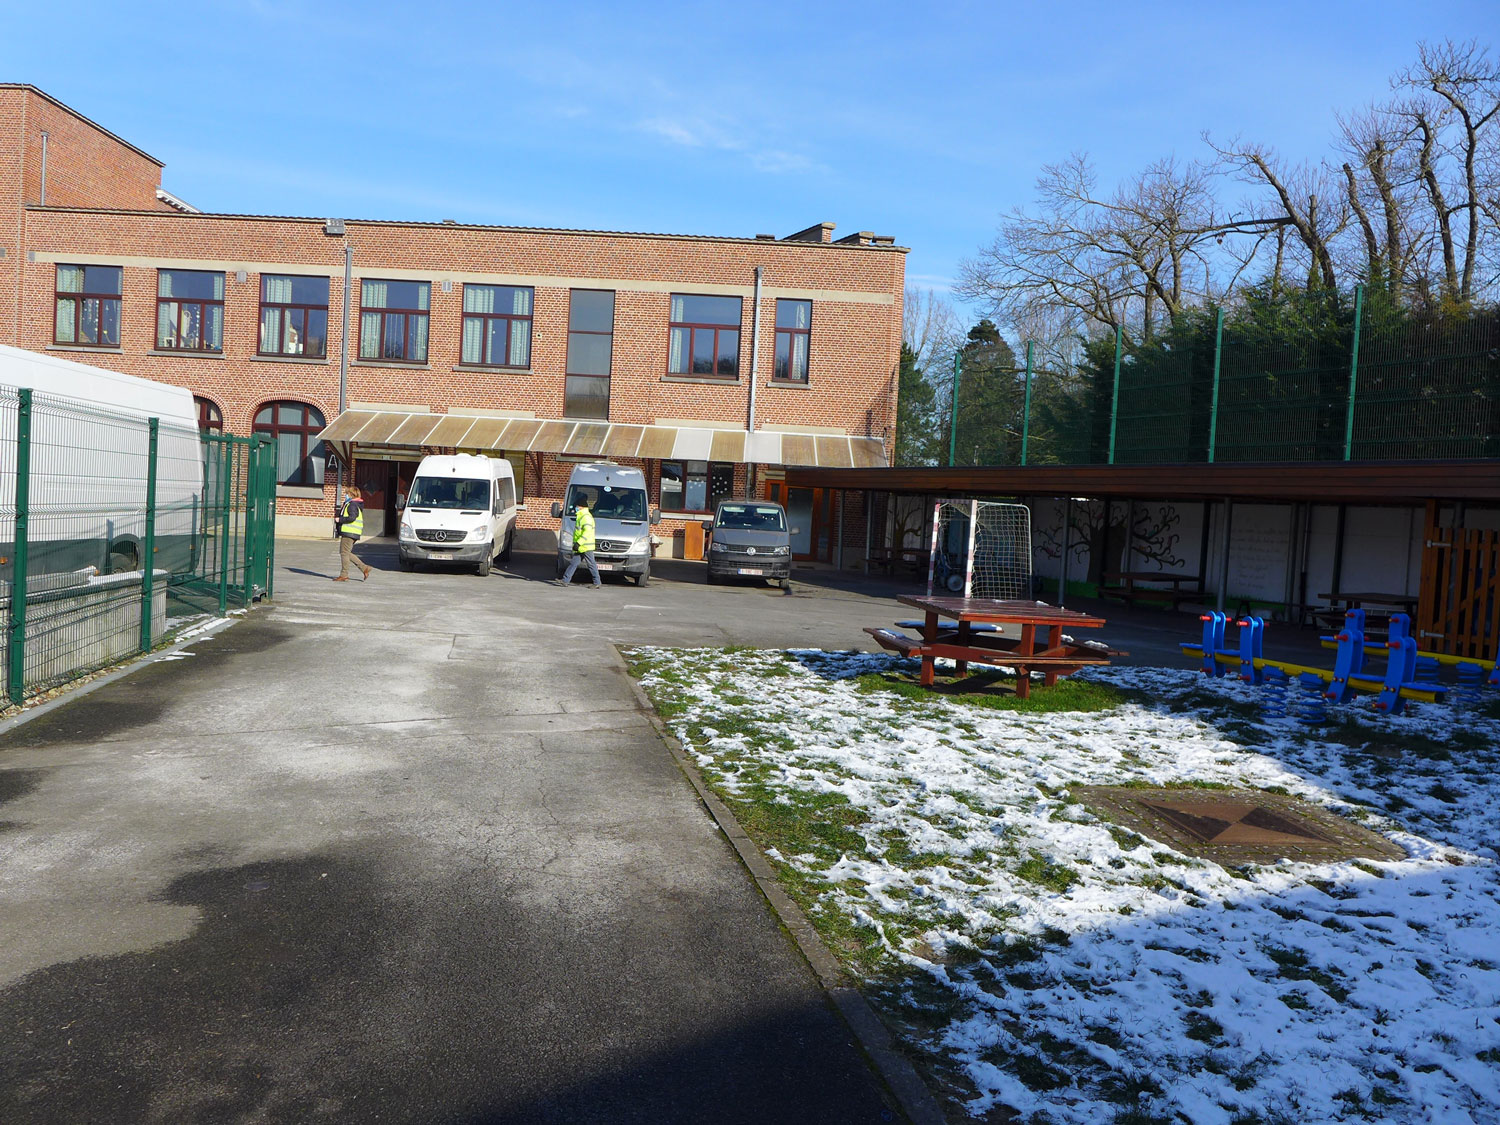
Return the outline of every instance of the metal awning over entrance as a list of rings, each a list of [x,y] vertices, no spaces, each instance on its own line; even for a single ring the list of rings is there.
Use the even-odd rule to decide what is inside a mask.
[[[756,431],[560,420],[364,410],[353,409],[340,414],[318,437],[335,446],[347,463],[352,447],[458,448],[515,452],[541,452],[605,458],[673,459],[749,463],[835,469],[872,469],[886,466],[885,445],[878,439],[833,434]]]

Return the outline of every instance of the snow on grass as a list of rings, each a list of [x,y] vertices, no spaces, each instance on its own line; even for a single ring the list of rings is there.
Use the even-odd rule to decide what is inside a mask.
[[[1008,1105],[1029,1122],[1186,1121],[1197,1123],[1351,1120],[1473,1122],[1500,1121],[1500,884],[1494,809],[1500,798],[1500,711],[1423,706],[1410,719],[1347,708],[1333,726],[1313,731],[1261,715],[1255,688],[1177,670],[1100,668],[1068,685],[1091,711],[1006,711],[887,687],[884,677],[912,666],[886,654],[638,649],[629,652],[635,673],[708,778],[770,855],[789,887],[892,1024],[930,1060],[933,1080],[975,1117]],[[1089,783],[1246,787],[1294,794],[1352,818],[1401,844],[1407,859],[1225,868],[1103,822],[1074,801],[1069,788]]]

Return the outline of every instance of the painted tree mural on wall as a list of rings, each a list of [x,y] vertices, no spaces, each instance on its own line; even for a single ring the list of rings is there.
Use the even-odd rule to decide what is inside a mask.
[[[1181,566],[1184,560],[1175,553],[1181,538],[1178,529],[1182,519],[1175,504],[1124,503],[1097,501],[1075,501],[1071,506],[1068,567],[1070,579],[1099,583],[1103,573],[1124,570],[1127,545],[1131,551],[1131,566],[1164,571]],[[1060,560],[1063,547],[1062,527],[1058,524],[1042,528],[1037,536],[1036,549],[1049,559]],[[1087,573],[1080,573],[1079,567],[1087,562]]]

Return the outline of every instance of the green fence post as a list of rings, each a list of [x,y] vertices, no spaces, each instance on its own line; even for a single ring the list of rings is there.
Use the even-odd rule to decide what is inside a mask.
[[[1116,332],[1113,386],[1108,452],[1108,464],[1113,465],[1115,460],[1118,405],[1121,365],[1123,333],[1122,326],[1117,325]]]
[[[223,443],[223,462],[220,473],[219,485],[221,492],[220,512],[221,526],[220,530],[219,571],[219,616],[227,616],[230,539],[230,516],[231,494],[229,482],[233,449],[232,443],[226,439]]]
[[[11,703],[20,703],[24,695],[25,681],[27,584],[32,397],[32,389],[22,388],[18,390],[15,506],[15,539],[12,561],[12,583],[10,616],[8,693]]]
[[[957,409],[962,365],[961,358],[961,352],[956,352],[954,358],[954,372],[952,396],[950,406],[950,446],[948,464],[952,468],[956,462],[956,437]]]
[[[1344,450],[1344,461],[1351,460],[1355,411],[1358,362],[1363,302],[1365,286],[1360,284],[1356,289],[1356,299],[1348,393]]]
[[[153,613],[156,506],[159,436],[159,419],[153,416],[149,421],[148,458],[146,492],[145,523],[142,548],[142,595],[140,645],[142,652],[150,652],[152,645],[152,623]]]
[[[1033,364],[1033,342],[1028,339],[1026,347],[1026,361],[1023,412],[1023,428],[1020,459],[1021,466],[1027,466],[1029,441],[1029,427],[1031,403]]]
[[[1216,312],[1216,329],[1213,368],[1210,427],[1207,451],[1207,460],[1211,465],[1215,459],[1217,426],[1219,405],[1222,344],[1224,314],[1221,307]]]
[[[275,529],[277,498],[276,490],[277,478],[277,458],[275,448],[268,436],[263,446],[265,464],[263,478],[266,490],[267,526],[266,599],[274,598]]]

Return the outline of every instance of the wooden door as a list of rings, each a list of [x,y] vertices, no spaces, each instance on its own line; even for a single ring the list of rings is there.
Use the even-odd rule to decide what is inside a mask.
[[[1428,502],[1415,637],[1420,650],[1495,660],[1500,650],[1500,532],[1440,526],[1438,504]]]

